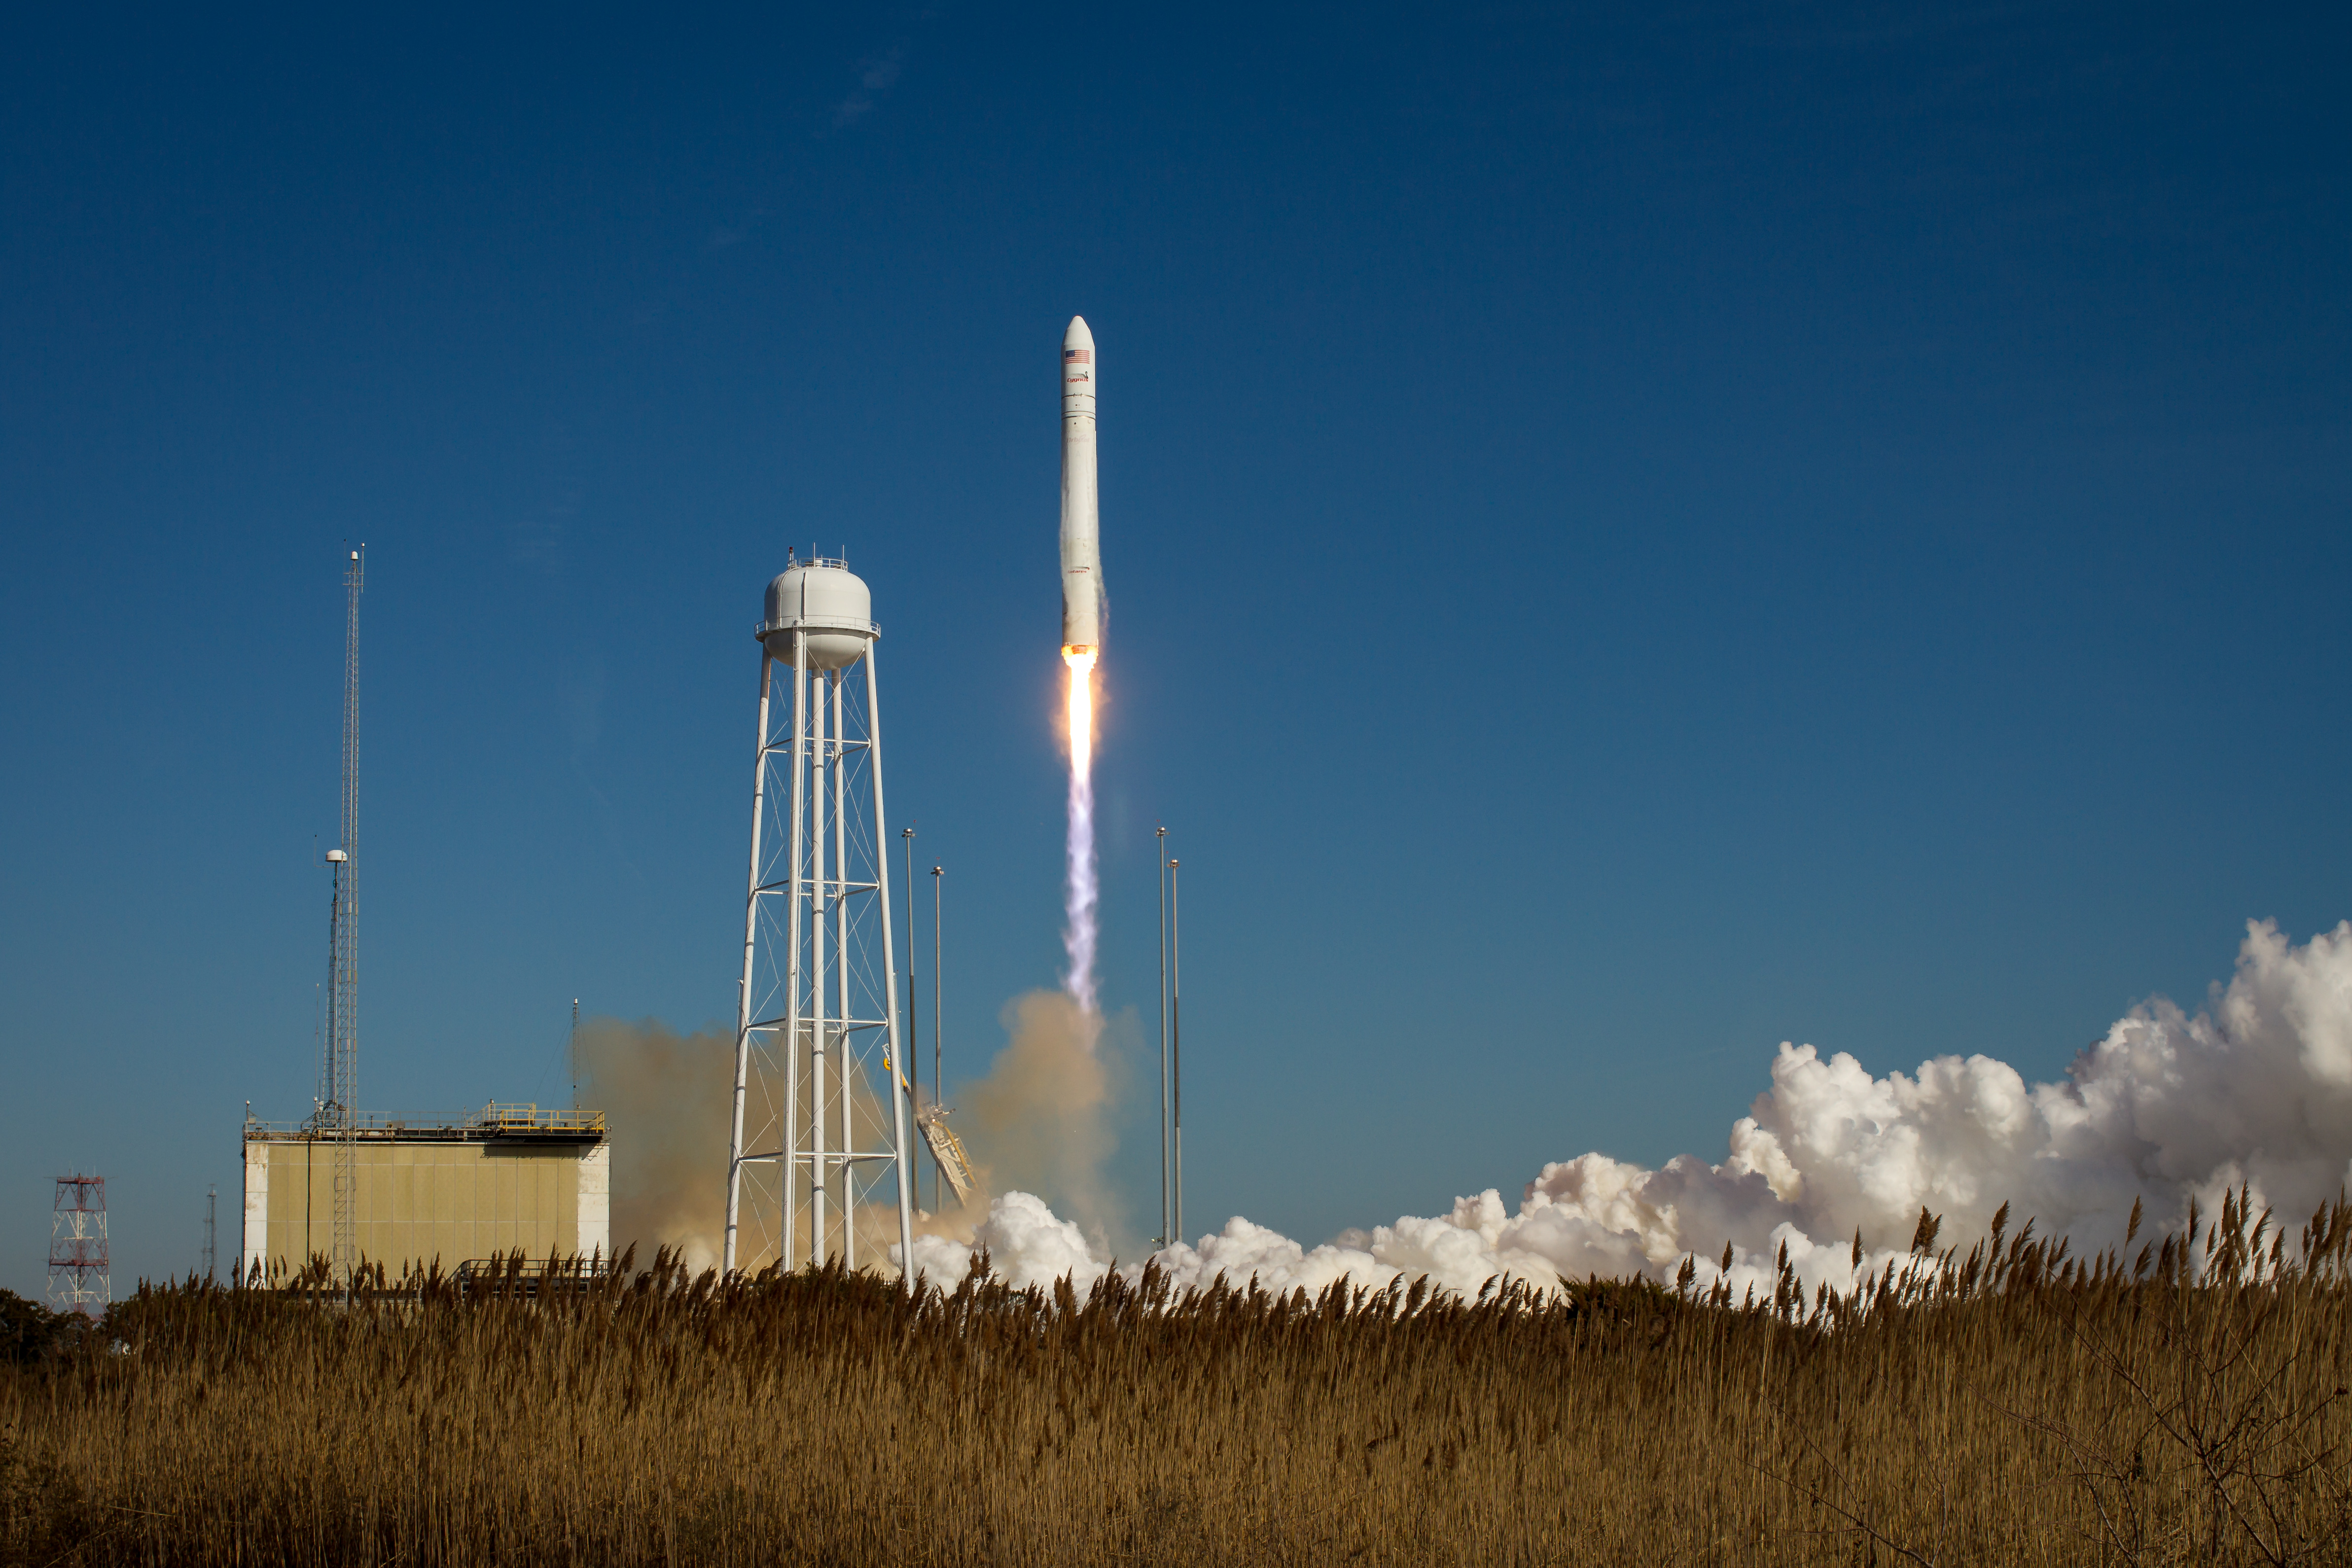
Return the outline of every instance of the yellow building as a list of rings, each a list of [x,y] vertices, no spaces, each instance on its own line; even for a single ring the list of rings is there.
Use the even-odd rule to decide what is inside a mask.
[[[370,1121],[351,1134],[355,1253],[396,1278],[407,1267],[439,1263],[446,1271],[498,1254],[521,1253],[531,1259],[611,1255],[609,1153],[602,1113],[495,1104],[464,1122],[435,1125]],[[332,1131],[247,1121],[244,1132],[244,1215],[240,1278],[258,1264],[276,1279],[332,1252],[338,1140]]]

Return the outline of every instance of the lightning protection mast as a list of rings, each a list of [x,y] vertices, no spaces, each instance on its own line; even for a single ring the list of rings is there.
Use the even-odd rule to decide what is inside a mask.
[[[796,560],[769,584],[762,624],[758,739],[722,1258],[723,1269],[793,1268],[835,1258],[848,1267],[885,1262],[892,1242],[909,1258],[912,1238],[911,1095],[900,1032],[887,862],[870,590],[841,560]]]
[[[356,1268],[356,1065],[358,1037],[358,900],[357,889],[359,687],[359,617],[364,574],[363,544],[350,552],[344,575],[347,601],[346,649],[341,782],[341,831],[339,847],[326,855],[332,875],[324,1048],[314,1136],[331,1143],[333,1203],[331,1259],[336,1279],[348,1285]]]
[[[1172,1209],[1173,1171],[1171,1156],[1168,957],[1169,884],[1168,829],[1162,824],[1156,830],[1160,865],[1158,899],[1160,991],[1158,997],[1161,1222],[1161,1233],[1155,1240],[1160,1247],[1172,1246],[1180,1237]]]

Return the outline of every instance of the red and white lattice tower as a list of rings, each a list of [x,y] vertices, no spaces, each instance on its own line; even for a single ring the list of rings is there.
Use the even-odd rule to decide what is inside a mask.
[[[74,1175],[57,1179],[48,1268],[48,1298],[57,1310],[79,1312],[93,1319],[101,1316],[111,1300],[104,1177]]]

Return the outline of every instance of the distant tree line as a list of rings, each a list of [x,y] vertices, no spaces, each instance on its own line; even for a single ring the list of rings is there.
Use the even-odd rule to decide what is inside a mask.
[[[41,1303],[0,1288],[0,1352],[11,1365],[26,1366],[50,1360],[65,1352],[92,1329],[89,1321],[75,1313],[55,1311]]]

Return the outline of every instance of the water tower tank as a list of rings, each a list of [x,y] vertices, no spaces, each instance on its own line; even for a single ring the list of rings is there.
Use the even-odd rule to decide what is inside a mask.
[[[766,615],[757,633],[772,657],[789,666],[794,656],[794,629],[804,628],[807,633],[807,667],[812,669],[838,669],[856,662],[879,630],[870,617],[871,603],[868,586],[839,560],[820,558],[794,563],[771,582],[766,592]]]

